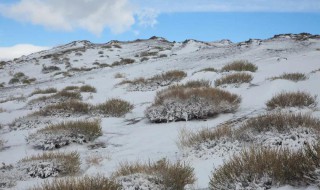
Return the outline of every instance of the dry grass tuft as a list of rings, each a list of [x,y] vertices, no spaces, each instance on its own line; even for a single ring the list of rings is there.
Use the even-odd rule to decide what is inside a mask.
[[[207,80],[191,80],[193,81],[188,81],[187,83],[182,85],[183,87],[190,88],[199,88],[204,87],[209,88],[211,86],[211,82]]]
[[[317,184],[319,179],[319,175],[315,170],[319,170],[320,160],[320,147],[319,144],[312,147],[308,146],[303,150],[295,151],[290,151],[287,149],[254,148],[244,151],[239,155],[235,155],[227,162],[212,174],[209,185],[210,189],[219,189],[223,190],[232,189],[236,189],[236,187],[243,189],[251,188],[256,189],[268,189],[274,186],[291,185],[296,186]]]
[[[296,72],[298,73],[285,73],[277,77],[272,77],[271,80],[275,80],[279,79],[290,80],[295,82],[302,81],[307,79],[307,77],[304,73],[300,73]]]
[[[72,91],[77,90],[80,88],[77,86],[67,86],[61,91]]]
[[[217,70],[216,69],[212,67],[207,67],[209,68],[205,68],[198,71],[196,72],[217,72]]]
[[[86,158],[86,160],[87,165],[101,166],[101,162],[103,161],[103,157],[99,155],[92,155]]]
[[[53,115],[57,115],[65,113],[78,114],[88,114],[91,106],[89,104],[75,100],[69,100],[71,101],[62,102],[57,104],[51,105],[49,105],[42,109],[38,112],[34,113],[37,115],[48,116]]]
[[[94,109],[98,111],[101,114],[110,116],[115,117],[121,117],[123,116],[132,110],[134,107],[132,104],[124,100],[114,98],[108,100],[104,103],[97,105]]]
[[[273,98],[266,103],[267,107],[271,110],[276,108],[295,107],[315,107],[317,104],[316,100],[316,96],[312,96],[311,94],[303,92],[297,91],[299,92],[282,92],[273,97]]]
[[[48,88],[46,89],[45,89],[41,90],[43,89],[38,89],[34,90],[31,94],[31,96],[37,94],[45,94],[56,93],[57,91],[57,89],[55,88]]]
[[[246,71],[255,72],[258,68],[257,66],[253,64],[246,60],[236,60],[238,61],[233,61],[233,62],[226,65],[220,70],[222,71]]]
[[[230,74],[220,78],[215,81],[215,86],[219,86],[227,84],[236,84],[249,83],[251,82],[253,78],[251,74],[243,73],[233,73],[235,74]]]
[[[116,73],[114,76],[114,78],[125,78],[125,74],[121,73]]]
[[[170,163],[167,159],[163,159],[153,163],[150,162],[145,164],[137,162],[135,163],[121,163],[117,171],[113,173],[113,177],[126,176],[139,173],[156,176],[160,178],[160,183],[162,183],[166,189],[183,190],[186,185],[192,184],[196,181],[194,173],[194,169],[185,163],[179,161],[175,163]]]
[[[83,92],[89,92],[96,93],[97,92],[96,88],[90,85],[84,85],[80,87],[80,91]]]
[[[30,190],[120,190],[121,186],[115,182],[105,177],[101,176],[97,175],[99,176],[90,177],[86,176],[81,178],[66,178],[56,179],[51,182],[46,181],[42,184],[39,186],[33,188]]]

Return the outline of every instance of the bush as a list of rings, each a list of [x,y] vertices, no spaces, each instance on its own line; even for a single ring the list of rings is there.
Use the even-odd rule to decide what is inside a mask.
[[[70,92],[63,90],[61,91],[51,97],[58,98],[70,99],[77,100],[81,100],[82,98],[81,94],[78,92]]]
[[[22,78],[27,76],[23,73],[21,72],[20,72],[16,73],[15,73],[13,77],[16,78]]]
[[[120,61],[116,61],[110,66],[116,66],[123,65],[132,64],[136,61],[133,59],[129,59],[131,58],[122,59],[122,57]]]
[[[125,78],[125,74],[120,73],[116,73],[114,76],[114,78]]]
[[[212,67],[207,67],[209,68],[204,68],[204,69],[197,71],[200,72],[217,72],[217,70],[216,69]]]
[[[277,77],[272,77],[271,80],[275,80],[279,79],[290,80],[295,82],[302,81],[307,79],[307,76],[305,74],[301,73],[285,73]]]
[[[235,155],[220,168],[213,173],[210,180],[209,187],[211,189],[219,189],[223,190],[234,189],[269,189],[273,186],[291,185],[296,186],[318,184],[319,176],[317,170],[319,170],[320,158],[320,145],[316,145],[313,147],[307,146],[304,150],[294,151],[290,151],[286,149],[280,149],[252,148],[248,150],[244,150],[240,155]]]
[[[162,185],[164,190],[165,189],[184,190],[185,186],[189,184],[193,184],[196,180],[194,174],[194,169],[186,164],[179,161],[175,163],[170,163],[167,159],[163,159],[153,163],[150,162],[146,164],[138,163],[129,164],[131,163],[122,163],[118,169],[113,175],[113,177],[129,176],[136,174],[145,174],[150,176],[147,180],[153,177],[155,178],[155,183]]]
[[[16,78],[11,78],[9,82],[7,83],[11,84],[15,84],[20,82],[20,79]]]
[[[253,78],[252,75],[245,73],[233,73],[235,74],[230,74],[220,78],[215,81],[215,86],[219,86],[227,84],[239,84],[237,85],[244,83],[249,83],[251,82]]]
[[[140,57],[154,56],[155,56],[159,53],[157,52],[153,52],[145,51],[140,53]]]
[[[154,103],[146,109],[145,114],[148,119],[152,122],[164,122],[185,120],[198,119],[202,119],[206,118],[211,117],[219,113],[232,112],[236,110],[239,106],[241,99],[238,95],[232,94],[226,91],[214,88],[188,88],[181,86],[172,86],[157,93]]]
[[[27,172],[31,177],[36,177],[43,178],[59,176],[73,175],[79,172],[80,170],[80,160],[79,155],[77,152],[65,153],[53,153],[49,152],[51,153],[44,153],[40,155],[28,157],[21,160],[20,160],[18,164],[20,169]]]
[[[72,143],[77,143],[81,144],[86,143],[93,140],[102,135],[102,130],[99,121],[70,121],[68,122],[64,122],[57,124],[48,126],[30,135],[27,139],[28,143],[32,145],[35,149],[50,150],[60,148],[68,145]]]
[[[97,92],[96,88],[90,85],[84,85],[80,87],[80,91],[83,92],[91,92],[96,93]]]
[[[47,181],[42,184],[39,186],[32,189],[33,190],[85,190],[120,190],[121,186],[112,180],[109,179],[105,177],[101,176],[97,175],[99,176],[90,177],[86,176],[81,178],[67,178],[57,179],[51,182],[51,183]]]
[[[44,65],[43,64],[42,73],[44,73],[45,74],[57,71],[58,71],[62,70],[58,67],[56,66],[48,66],[48,67]]]
[[[222,71],[246,71],[255,72],[258,68],[257,66],[251,63],[246,60],[236,60],[238,61],[233,61],[233,62],[226,65],[220,70]]]
[[[211,82],[207,80],[191,80],[193,81],[188,81],[186,84],[182,85],[183,87],[190,88],[198,88],[205,87],[209,88],[211,86]]]
[[[32,97],[32,95],[41,94],[45,94],[56,93],[57,91],[57,89],[55,88],[49,88],[45,89],[42,89],[44,90],[38,89],[34,90],[31,94]]]
[[[77,86],[67,86],[61,91],[70,91],[77,90],[80,88]]]
[[[316,97],[311,95],[307,93],[298,91],[299,92],[282,92],[274,97],[266,103],[268,109],[282,108],[289,107],[314,107],[317,105],[316,98]]]
[[[114,117],[121,117],[123,116],[132,110],[134,106],[130,103],[124,100],[114,98],[108,100],[104,103],[95,106],[95,111],[96,109],[98,113],[109,116]]]
[[[66,114],[88,114],[90,110],[90,105],[86,103],[75,100],[69,100],[71,101],[61,102],[57,104],[49,105],[42,109],[38,112],[35,113],[35,115],[47,116],[54,115],[62,115],[62,116]]]

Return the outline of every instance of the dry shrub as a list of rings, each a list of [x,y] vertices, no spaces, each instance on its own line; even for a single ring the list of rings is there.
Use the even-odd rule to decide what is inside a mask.
[[[117,171],[113,173],[113,177],[128,176],[134,174],[145,174],[155,176],[160,179],[159,183],[161,183],[164,187],[166,189],[183,190],[186,185],[192,184],[196,181],[194,173],[194,169],[187,164],[179,161],[175,163],[170,163],[167,159],[163,159],[154,163],[150,162],[145,164],[137,162],[135,163],[121,163]]]
[[[210,189],[219,189],[223,190],[234,189],[246,189],[250,187],[250,189],[269,189],[273,186],[290,185],[297,186],[301,186],[313,184],[317,184],[319,179],[319,174],[315,170],[319,170],[320,160],[320,147],[319,144],[313,147],[307,146],[304,150],[294,151],[290,151],[287,149],[254,148],[244,151],[239,155],[235,155],[220,168],[213,173],[209,185]]]
[[[62,70],[58,67],[56,66],[44,66],[43,64],[42,73],[44,73],[45,74],[57,71],[58,71]]]
[[[236,110],[239,106],[241,99],[238,95],[232,94],[226,91],[214,88],[188,88],[178,85],[159,91],[156,96],[154,103],[146,109],[145,113],[147,118],[152,122],[163,122],[185,120],[195,119],[199,119],[211,117],[219,113],[223,113],[232,112]]]
[[[61,91],[72,91],[77,90],[80,88],[77,86],[67,86]]]
[[[110,116],[115,117],[121,117],[123,116],[132,110],[134,106],[130,103],[124,100],[123,100],[115,98],[107,100],[105,103],[104,103],[97,105],[94,109],[98,111],[101,114]]]
[[[125,78],[125,74],[120,73],[116,73],[114,76],[114,78]]]
[[[188,75],[185,72],[177,70],[171,70],[173,71],[169,71],[159,75],[157,75],[153,77],[152,76],[152,80],[165,81],[171,81],[171,82],[183,80],[182,79]]]
[[[88,114],[91,106],[89,104],[75,100],[69,100],[71,101],[62,102],[57,104],[51,105],[49,105],[42,109],[38,112],[34,113],[37,115],[48,116],[52,115],[56,115],[68,113],[73,114]]]
[[[246,71],[255,72],[258,68],[257,66],[253,64],[246,60],[236,60],[238,61],[233,61],[233,62],[226,65],[220,70],[222,71]]]
[[[300,73],[296,72],[297,73],[285,73],[277,77],[272,77],[271,80],[275,80],[279,79],[290,80],[295,82],[302,81],[307,79],[307,77],[304,73]]]
[[[134,59],[126,58],[124,60],[122,57],[120,61],[116,61],[110,66],[116,66],[123,65],[132,64],[136,61]]]
[[[211,82],[207,80],[191,80],[193,81],[189,81],[183,85],[181,86],[188,88],[196,88],[207,87],[207,88],[211,86]]]
[[[80,87],[80,91],[83,92],[89,92],[96,93],[97,92],[96,88],[90,85],[84,85]]]
[[[47,153],[46,152],[42,154],[40,154],[35,156],[27,157],[19,161],[21,163],[43,162],[46,163],[50,162],[54,162],[57,164],[56,169],[58,170],[59,174],[63,176],[68,175],[73,175],[79,172],[80,170],[80,157],[78,153],[77,152],[65,153],[61,153],[59,152],[55,153],[51,152]]]
[[[46,89],[45,89],[41,90],[43,89],[38,89],[34,90],[31,94],[31,96],[37,94],[45,94],[56,93],[57,91],[57,89],[55,88],[48,88]]]
[[[209,68],[205,68],[200,70],[194,73],[203,72],[217,72],[217,70],[216,69],[212,67],[207,67]]]
[[[42,184],[39,186],[33,188],[30,190],[120,190],[121,186],[115,182],[105,177],[101,176],[97,175],[99,176],[89,177],[87,176],[79,178],[66,178],[56,179],[50,183],[50,182],[46,181]]]
[[[52,96],[55,98],[61,98],[70,99],[77,100],[81,100],[82,98],[81,94],[78,92],[70,92],[63,90],[59,92],[56,94]]]
[[[295,107],[315,107],[317,104],[316,100],[316,96],[312,96],[311,94],[303,92],[297,91],[299,92],[282,92],[273,97],[273,98],[266,103],[267,107],[271,110],[276,108]]]
[[[139,56],[142,57],[155,56],[159,53],[157,52],[143,51],[145,52],[141,52]]]
[[[230,74],[220,78],[220,79],[215,80],[215,86],[219,86],[227,84],[236,84],[249,83],[251,82],[253,78],[251,74],[243,73],[233,73],[235,74]]]

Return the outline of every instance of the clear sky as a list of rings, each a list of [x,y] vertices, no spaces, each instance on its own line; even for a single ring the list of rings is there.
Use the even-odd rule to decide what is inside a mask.
[[[110,40],[133,40],[139,38],[148,38],[154,35],[164,37],[172,41],[181,41],[191,38],[206,41],[213,41],[223,39],[229,39],[235,42],[243,41],[252,38],[268,38],[280,33],[293,33],[308,32],[314,34],[320,34],[320,0],[67,0],[0,0],[0,59],[8,50],[21,52],[22,44],[27,44],[29,51],[64,44],[76,40],[88,40],[98,43],[104,43]]]

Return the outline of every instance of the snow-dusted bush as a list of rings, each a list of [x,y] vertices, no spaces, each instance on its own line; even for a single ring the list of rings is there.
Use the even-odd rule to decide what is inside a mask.
[[[80,101],[74,100],[69,100],[71,101],[62,102],[57,104],[49,105],[45,107],[39,111],[34,114],[37,115],[46,116],[57,115],[63,116],[66,115],[77,115],[88,114],[90,110],[91,105],[88,104]]]
[[[258,68],[257,66],[253,64],[246,60],[236,60],[238,61],[233,61],[233,62],[226,65],[220,70],[222,71],[248,71],[255,72]]]
[[[205,87],[209,87],[211,86],[211,82],[207,80],[191,80],[193,81],[189,81],[181,86],[184,86],[182,87],[191,88],[198,88]]]
[[[42,105],[39,107],[43,107],[43,105],[51,104],[55,103],[68,101],[71,100],[82,100],[82,97],[80,93],[78,92],[70,92],[66,90],[63,90],[55,94],[48,96],[42,96],[38,98],[30,100],[28,104],[31,105],[38,104]]]
[[[27,157],[19,161],[18,166],[19,170],[23,171],[27,174],[32,177],[46,178],[51,177],[71,175],[73,175],[79,172],[80,168],[80,160],[79,155],[77,152],[65,153],[53,153],[49,152],[51,153],[42,153],[44,154],[28,157]]]
[[[275,80],[279,79],[290,80],[295,82],[302,81],[307,79],[307,77],[304,73],[300,73],[296,72],[297,73],[285,73],[281,75],[276,77],[272,77],[271,80]]]
[[[84,85],[82,86],[81,86],[79,90],[82,92],[91,92],[96,93],[97,92],[96,88],[90,85]]]
[[[80,88],[77,86],[67,86],[61,91],[72,91],[77,90]]]
[[[271,189],[269,188],[285,185],[301,186],[314,185],[318,185],[320,177],[319,171],[320,159],[320,147],[319,144],[312,147],[307,145],[303,150],[295,151],[291,151],[287,149],[254,148],[248,150],[244,150],[241,154],[234,156],[220,168],[213,173],[210,180],[209,188],[213,190],[218,189],[224,190],[235,189]]]
[[[27,142],[35,148],[39,149],[48,150],[56,149],[61,147],[66,146],[72,143],[78,143],[83,144],[93,140],[102,135],[101,127],[99,121],[72,121],[68,122],[65,122],[53,125],[50,125],[32,134],[27,138]]]
[[[312,96],[311,94],[305,92],[301,92],[300,91],[296,92],[282,92],[273,97],[273,98],[266,103],[268,109],[282,108],[289,107],[315,107],[317,104],[316,100],[316,96]]]
[[[16,170],[12,164],[8,165],[2,162],[0,166],[0,189],[5,188],[10,188],[16,185],[16,181],[19,180],[23,178],[23,175]]]
[[[219,79],[215,80],[215,86],[220,86],[228,84],[234,84],[238,85],[244,83],[249,83],[251,82],[253,78],[251,74],[243,73],[233,73],[235,74],[230,74],[222,77]]]
[[[42,73],[46,74],[49,73],[57,71],[60,71],[61,70],[60,67],[54,66],[47,66],[43,65],[42,69]]]
[[[154,102],[151,106],[146,109],[145,114],[148,119],[152,122],[164,122],[184,120],[199,119],[208,118],[220,113],[234,112],[239,107],[241,100],[240,96],[230,93],[226,91],[214,88],[188,88],[180,85],[176,85],[160,91],[157,94]]]
[[[43,89],[38,89],[34,90],[31,94],[32,97],[32,95],[41,94],[45,94],[56,93],[57,91],[57,89],[55,88],[46,88],[48,89],[45,89],[41,90]]]
[[[120,190],[121,186],[112,180],[109,179],[105,177],[101,176],[97,175],[99,176],[95,176],[91,177],[87,176],[79,178],[66,178],[56,179],[51,182],[47,181],[40,185],[36,187],[32,188],[32,190]]]
[[[121,99],[114,98],[108,100],[104,103],[98,105],[94,107],[94,111],[95,110],[100,114],[113,117],[121,117],[123,116],[132,110],[134,107],[131,103]]]
[[[137,162],[135,163],[121,163],[119,169],[113,173],[113,177],[120,183],[124,185],[128,186],[126,183],[132,181],[132,182],[129,186],[130,186],[136,189],[140,189],[141,187],[146,186],[143,184],[149,184],[149,188],[154,189],[160,188],[161,189],[165,189],[184,190],[186,185],[192,184],[196,181],[194,173],[194,169],[185,163],[179,161],[175,163],[170,163],[167,159],[163,159],[156,162],[150,162],[145,164]],[[141,183],[141,181],[145,181],[148,183]],[[141,188],[143,189],[147,187]],[[135,179],[138,178],[138,180]]]

